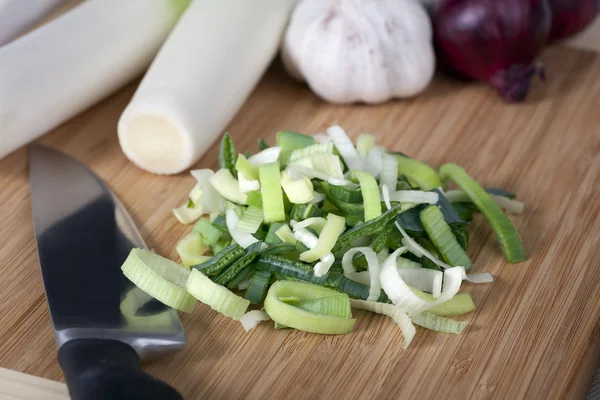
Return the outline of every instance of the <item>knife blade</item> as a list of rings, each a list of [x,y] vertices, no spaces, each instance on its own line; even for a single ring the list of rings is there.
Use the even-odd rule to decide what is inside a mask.
[[[30,150],[30,176],[32,209],[36,241],[44,286],[58,348],[58,358],[73,399],[140,399],[144,398],[177,399],[181,397],[175,390],[141,371],[139,362],[179,350],[185,346],[186,335],[176,311],[153,299],[132,284],[122,273],[120,268],[132,247],[147,247],[124,206],[101,180],[83,164],[55,150],[39,145],[31,145]]]

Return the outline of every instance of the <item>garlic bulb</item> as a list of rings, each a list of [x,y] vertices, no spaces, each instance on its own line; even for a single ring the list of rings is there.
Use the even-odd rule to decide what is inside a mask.
[[[316,94],[328,101],[336,103],[350,103],[354,102],[379,103],[394,98],[407,98],[422,92],[432,79],[435,67],[435,59],[432,41],[432,27],[426,10],[417,0],[301,0],[294,11],[283,41],[282,56],[286,68],[291,75],[304,80]]]

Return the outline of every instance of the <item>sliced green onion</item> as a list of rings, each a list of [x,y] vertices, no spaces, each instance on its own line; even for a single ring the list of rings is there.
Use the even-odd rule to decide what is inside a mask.
[[[478,183],[467,174],[464,169],[455,164],[451,163],[442,165],[440,172],[443,178],[450,178],[468,195],[476,206],[484,215],[490,224],[496,235],[500,243],[501,248],[505,256],[509,262],[514,263],[525,260],[526,256],[523,244],[518,233],[509,218],[502,212],[500,208]]]
[[[123,274],[139,288],[146,293],[166,305],[178,310],[185,312],[190,312],[194,309],[196,302],[194,298],[183,288],[190,275],[190,270],[174,262],[147,250],[135,248],[133,248],[121,268]]]
[[[360,134],[357,139],[356,144],[356,149],[358,154],[363,160],[366,159],[368,152],[374,148],[375,148],[376,140],[375,136],[371,134]]]
[[[381,200],[377,183],[373,175],[360,171],[353,171],[352,174],[359,182],[364,202],[364,220],[367,221],[379,217],[382,213],[381,204]]]
[[[432,308],[428,311],[437,315],[444,316],[456,316],[465,314],[474,311],[475,307],[471,295],[467,293],[459,293],[451,299],[444,303],[438,305]],[[435,301],[434,297],[430,294],[411,287],[411,290],[422,299],[431,302]]]
[[[263,270],[256,270],[254,274],[250,280],[250,282],[245,294],[245,299],[249,300],[252,304],[259,304],[263,301],[268,287],[270,283],[272,274],[270,272]]]
[[[368,301],[376,301],[379,297],[381,289],[380,272],[380,268],[379,261],[375,252],[370,247],[357,247],[359,248],[354,248],[345,253],[342,259],[342,265],[345,275],[350,278],[357,272],[352,263],[353,256],[358,253],[363,253],[367,261],[369,278],[369,284],[370,288],[369,292]]]
[[[194,266],[194,269],[197,269],[206,275],[216,275],[222,270],[244,254],[245,252],[243,248],[237,244],[233,244],[221,250],[208,260]]]
[[[201,237],[204,243],[212,245],[216,244],[220,238],[223,232],[221,229],[215,226],[206,219],[203,218],[198,220],[192,231],[198,233]]]
[[[274,255],[268,255],[260,254],[255,260],[255,264],[257,268],[269,271],[273,273],[279,273],[288,277],[320,285],[323,285],[328,282],[329,277],[327,275],[320,277],[316,277],[314,274],[313,267],[308,264],[287,259],[283,257]]]
[[[363,167],[363,163],[350,139],[344,130],[340,126],[336,125],[327,129],[327,133],[340,153],[346,164],[350,170],[361,170]]]
[[[342,202],[353,203],[363,203],[363,195],[361,189],[350,188],[343,186],[331,186],[331,195],[336,199]]]
[[[312,137],[304,134],[287,131],[279,131],[276,138],[277,144],[281,147],[281,151],[280,160],[283,165],[287,164],[289,160],[291,153],[295,150],[307,147],[316,144],[316,140]]]
[[[324,193],[328,202],[330,202],[334,209],[330,211],[327,207],[328,205],[327,201],[322,208],[323,212],[329,212],[337,210],[350,215],[361,216],[359,217],[364,218],[364,208],[363,204],[359,204],[351,203],[344,202],[337,199],[332,195],[332,186],[327,182],[320,182],[319,184],[321,189]]]
[[[465,329],[468,324],[466,321],[456,321],[451,319],[436,315],[430,312],[422,312],[411,317],[413,323],[430,330],[438,332],[456,334],[460,334]]]
[[[308,332],[324,334],[343,334],[351,332],[354,326],[355,320],[350,318],[342,318],[306,311],[284,302],[279,299],[280,297],[291,296],[297,297],[301,300],[309,300],[316,299],[338,295],[338,292],[320,286],[307,283],[286,281],[277,281],[270,288],[264,304],[265,310],[274,321],[289,327]]]
[[[349,295],[350,297],[365,300],[369,297],[370,290],[370,286],[346,277],[342,273],[330,271],[329,275],[328,284]],[[378,301],[381,302],[388,302],[389,300],[383,291],[381,291]]]
[[[176,244],[176,250],[180,257],[184,266],[187,268],[201,263],[203,259],[203,255],[207,250],[206,246],[203,242],[200,234],[196,232],[191,232]]]
[[[289,158],[289,162],[292,162],[302,158],[311,156],[317,154],[332,154],[334,147],[333,142],[329,141],[322,143],[316,143],[312,145],[299,149],[293,150]]]
[[[345,219],[337,215],[330,213],[327,218],[327,222],[320,235],[319,236],[318,242],[315,247],[299,255],[301,260],[307,262],[313,262],[329,253],[335,245],[337,240],[345,229]]]
[[[438,250],[445,262],[452,266],[461,266],[468,270],[472,266],[472,262],[458,242],[449,225],[444,221],[444,217],[438,206],[430,205],[421,212],[421,221],[429,237]]]
[[[382,287],[387,295],[396,307],[406,311],[410,316],[430,309],[449,300],[458,293],[465,273],[463,267],[455,267],[445,270],[443,278],[443,289],[439,297],[433,302],[426,301],[417,296],[403,280],[398,270],[396,258],[406,250],[404,248],[400,248],[390,255],[387,260],[383,263],[380,276]]]
[[[230,209],[226,211],[226,220],[229,233],[233,239],[237,243],[244,248],[246,248],[259,241],[252,234],[242,231],[238,229],[239,222],[239,218],[234,210]]]
[[[239,186],[239,190],[243,193],[260,190],[260,182],[257,180],[253,180],[246,177],[242,172],[238,172],[237,174]]]
[[[350,302],[352,307],[369,311],[388,316],[400,327],[404,340],[403,348],[406,349],[410,344],[416,332],[416,330],[407,314],[393,305],[376,302],[351,299]]]
[[[254,261],[262,247],[262,243],[258,242],[250,246],[246,249],[244,254],[228,265],[214,280],[215,283],[222,285],[226,285],[245,269],[248,265]]]
[[[214,282],[197,270],[192,270],[185,286],[188,292],[193,296],[216,311],[235,320],[239,320],[245,313],[250,303],[250,302],[236,295],[226,288]]]
[[[376,236],[371,246],[373,250],[377,253],[379,253],[386,248],[389,239],[393,230],[394,226],[393,221],[388,222]]]
[[[259,165],[259,178],[261,186],[261,195],[263,202],[263,210],[265,222],[275,222],[285,220],[285,211],[283,199],[283,194],[281,186],[281,177],[278,163],[276,162]]]
[[[317,217],[321,217],[323,213],[314,204],[310,203],[308,204],[296,204],[293,206],[289,216],[290,220],[302,221],[310,218]]]
[[[437,173],[432,167],[425,163],[409,158],[397,155],[395,156],[398,163],[398,174],[406,177],[412,185],[418,187],[422,190],[428,191],[440,187],[442,184],[440,178]]]
[[[223,197],[228,200],[240,204],[246,204],[247,200],[247,195],[239,190],[239,183],[227,169],[221,169],[214,174],[210,179],[210,182],[219,193]]]
[[[390,154],[384,153],[382,157],[382,167],[380,179],[380,186],[386,185],[389,188],[393,188],[392,192],[396,191],[395,190],[398,179],[398,163],[396,157]]]
[[[401,191],[397,191],[393,193],[390,193],[390,201],[398,201],[403,203],[408,202],[419,204],[436,204],[439,199],[438,193],[434,192],[430,192],[414,190],[403,190]]]
[[[249,279],[254,271],[255,271],[255,267],[251,264],[249,264],[240,271],[235,277],[225,284],[226,287],[231,290],[236,289],[234,288],[242,289],[240,286],[245,283],[249,283]]]
[[[232,176],[235,176],[236,172],[235,170],[236,158],[237,153],[233,141],[228,132],[225,132],[221,142],[219,154],[219,164],[222,169],[226,169],[230,172]]]
[[[283,224],[275,233],[275,234],[282,242],[291,244],[295,244],[297,240],[294,236],[294,234],[290,228],[287,224]]]
[[[248,332],[253,329],[257,327],[259,323],[263,321],[267,321],[271,319],[268,314],[264,311],[260,310],[253,310],[246,313],[240,320],[241,323],[245,331]]]
[[[314,190],[312,182],[308,177],[304,176],[297,180],[292,180],[288,172],[284,171],[281,178],[281,186],[285,192],[290,202],[296,204],[303,204],[308,203],[314,199]]]
[[[244,232],[252,233],[256,233],[261,225],[263,221],[263,212],[262,208],[251,206],[249,206],[244,212],[236,227],[237,230]]]
[[[258,169],[256,165],[247,160],[245,156],[239,153],[235,167],[238,172],[238,174],[241,173],[248,179],[253,180],[258,180]]]
[[[282,243],[272,244],[267,248],[262,250],[260,254],[265,255],[289,255],[293,254],[296,250],[295,244],[291,244],[280,242]]]

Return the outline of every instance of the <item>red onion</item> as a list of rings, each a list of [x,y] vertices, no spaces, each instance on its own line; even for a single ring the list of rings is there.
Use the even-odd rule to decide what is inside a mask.
[[[534,61],[548,39],[551,22],[551,12],[547,0],[444,0],[436,7],[433,18],[436,44],[440,60],[453,69],[468,77],[487,82],[495,88],[506,101],[517,102],[524,100],[528,93],[532,78],[535,74],[544,79],[544,68],[542,64]]]
[[[600,0],[548,0],[552,13],[552,24],[551,28],[550,39],[555,40],[565,39],[575,34],[580,32],[593,22],[600,11]]]

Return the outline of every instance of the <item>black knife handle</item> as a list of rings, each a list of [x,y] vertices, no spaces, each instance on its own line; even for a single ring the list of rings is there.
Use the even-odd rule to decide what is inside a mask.
[[[58,353],[58,359],[66,380],[72,400],[140,400],[144,399],[179,400],[184,399],[177,391],[165,383],[149,375],[141,370],[139,357],[132,347],[120,341],[104,339],[76,339],[68,342],[61,346]]]

